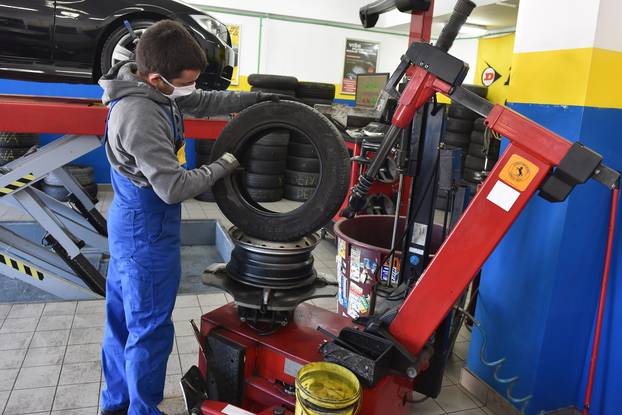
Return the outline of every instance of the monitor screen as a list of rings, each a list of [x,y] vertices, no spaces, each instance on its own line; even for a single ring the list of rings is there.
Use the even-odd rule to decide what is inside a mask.
[[[388,81],[389,77],[389,73],[375,73],[371,74],[360,74],[357,76],[356,93],[355,106],[371,107],[375,107],[380,93]]]

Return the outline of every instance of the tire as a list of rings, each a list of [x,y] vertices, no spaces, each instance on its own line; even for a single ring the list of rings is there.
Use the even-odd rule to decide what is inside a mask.
[[[313,145],[294,142],[289,144],[287,150],[287,154],[291,156],[298,157],[317,158],[317,154]]]
[[[484,169],[485,160],[482,158],[476,157],[472,155],[467,155],[464,163],[465,167],[474,170],[480,171]]]
[[[462,133],[451,132],[447,132],[441,141],[448,145],[466,148],[469,143],[469,135]]]
[[[290,141],[290,133],[287,131],[280,131],[276,130],[278,131],[271,132],[265,135],[256,142],[256,144],[268,146],[287,146]]]
[[[447,131],[461,133],[470,133],[473,129],[473,122],[469,120],[447,117]]]
[[[295,132],[290,133],[290,143],[310,144],[311,144],[308,138],[305,136]]]
[[[285,183],[289,185],[309,187],[314,187],[318,185],[320,176],[318,173],[314,173],[302,172],[290,170],[285,170]]]
[[[483,145],[484,141],[484,134],[485,133],[474,130],[471,134],[470,137],[470,142],[478,144]]]
[[[333,104],[333,100],[323,99],[305,98],[301,98],[300,101],[305,104],[311,107],[313,107],[316,105],[331,105]]]
[[[18,133],[4,132],[0,132],[0,148],[10,147],[13,148],[29,148],[39,144],[39,135],[37,134]]]
[[[335,85],[333,84],[326,83],[308,82],[300,81],[296,90],[296,96],[302,98],[307,98],[327,100],[333,100],[335,96]]]
[[[242,164],[246,170],[251,173],[261,174],[266,175],[278,175],[283,174],[286,168],[286,160],[270,161],[258,160],[250,159]]]
[[[195,149],[197,154],[200,154],[205,155],[209,157],[211,154],[212,149],[215,141],[211,140],[200,139],[195,141]]]
[[[458,104],[450,104],[448,112],[448,117],[469,120],[473,120],[479,117],[478,114],[463,106]]]
[[[485,118],[478,118],[474,120],[473,124],[473,128],[475,131],[482,132],[482,133],[486,130],[485,123],[484,125]]]
[[[59,201],[64,202],[69,201],[69,191],[63,186],[57,186],[49,185],[44,183],[42,187],[43,192]],[[97,185],[94,183],[92,183],[82,187],[85,191],[92,199],[96,198],[97,194]]]
[[[248,82],[251,86],[255,87],[275,89],[286,90],[296,90],[298,83],[297,78],[289,76],[285,76],[264,74],[251,74],[248,78]]]
[[[320,165],[319,183],[311,198],[303,205],[292,211],[280,213],[267,211],[260,207],[254,205],[246,199],[240,189],[239,175],[231,175],[217,182],[213,189],[219,207],[231,222],[248,235],[271,241],[290,241],[298,239],[315,231],[331,220],[338,211],[347,194],[350,168],[349,154],[338,130],[329,120],[318,112],[301,103],[289,101],[259,103],[239,113],[223,130],[214,148],[212,159],[219,158],[225,151],[237,155],[251,142],[258,129],[268,129],[278,127],[299,132],[309,137],[318,153]]]
[[[303,157],[287,156],[287,168],[290,170],[299,171],[303,172],[316,173],[320,171],[320,163],[318,158],[309,158]]]
[[[480,144],[474,143],[469,144],[468,153],[471,155],[482,159],[486,157],[486,155],[484,152],[484,146]],[[498,156],[499,149],[498,145],[494,144],[494,140],[489,146],[487,154],[490,159],[496,160]]]
[[[89,166],[71,165],[64,166],[74,178],[83,186],[91,184],[95,182],[94,175],[94,171],[93,167]],[[44,182],[48,185],[53,186],[63,186],[63,183],[59,177],[54,173],[50,173],[44,178]]]
[[[120,26],[114,29],[108,36],[103,45],[100,57],[100,66],[101,74],[104,75],[109,71],[112,66],[113,56],[113,51],[119,42],[128,42],[128,45],[132,45],[127,28],[122,23]],[[143,19],[136,20],[130,20],[130,24],[134,32],[139,36],[140,36],[145,29],[157,22],[157,20]],[[133,52],[134,48],[130,47],[129,49]]]
[[[275,189],[282,188],[284,184],[284,175],[265,175],[250,173],[245,173],[244,178],[244,182],[247,188],[266,189]]]
[[[204,202],[208,202],[212,203],[215,202],[215,199],[213,194],[211,190],[209,190],[198,195],[193,199]]]
[[[28,152],[29,148],[23,147],[0,147],[0,166],[4,165],[18,158],[24,156]]]
[[[293,201],[303,202],[307,201],[311,198],[314,193],[316,189],[315,187],[308,187],[298,186],[286,184],[284,188],[284,198]]]
[[[465,167],[463,173],[463,179],[471,183],[478,184],[482,182],[481,172],[468,168]]]
[[[285,160],[288,154],[288,147],[284,146],[271,146],[255,144],[249,149],[248,153],[248,157],[253,160],[276,161],[280,161]]]
[[[486,98],[488,90],[488,87],[480,85],[470,84],[463,84],[462,87],[463,87],[467,90],[474,93],[479,96],[483,98]]]
[[[256,202],[275,202],[280,201],[283,197],[284,192],[282,187],[274,189],[263,189],[248,187],[246,190],[251,198]]]
[[[281,89],[269,88],[251,87],[251,92],[260,92],[272,94],[284,95],[288,96],[295,97],[296,93],[296,91],[292,89]]]

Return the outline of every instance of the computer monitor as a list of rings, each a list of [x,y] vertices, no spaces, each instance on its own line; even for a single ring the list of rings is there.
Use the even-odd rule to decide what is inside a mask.
[[[372,73],[370,74],[361,74],[357,75],[357,79],[355,101],[355,106],[368,107],[372,108],[376,106],[379,95],[388,81],[390,73]]]

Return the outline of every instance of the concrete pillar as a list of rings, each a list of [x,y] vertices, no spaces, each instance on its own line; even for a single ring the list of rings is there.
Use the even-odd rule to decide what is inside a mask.
[[[530,203],[484,267],[476,314],[488,336],[487,360],[496,360],[505,356],[507,360],[498,374],[502,377],[520,376],[513,388],[513,396],[533,395],[525,413],[530,414],[571,406],[582,407],[584,383],[602,271],[611,192],[593,181],[576,189],[565,203],[553,204],[536,197]],[[512,108],[573,141],[578,140],[602,154],[608,165],[622,171],[622,25],[619,20],[622,15],[622,3],[617,0],[520,0],[508,103]],[[622,275],[622,245],[619,237],[615,249],[604,334],[591,414],[602,415],[622,413]],[[505,396],[506,387],[493,379],[493,369],[481,363],[479,355],[483,337],[474,332],[466,367]]]

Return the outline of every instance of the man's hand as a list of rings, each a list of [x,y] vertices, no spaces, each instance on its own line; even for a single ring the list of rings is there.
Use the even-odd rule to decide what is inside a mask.
[[[273,102],[278,102],[282,100],[298,101],[298,99],[292,96],[287,95],[270,93],[258,92],[257,95],[257,103],[270,101]]]
[[[212,163],[207,166],[212,174],[212,183],[233,173],[240,166],[239,162],[233,154],[229,153],[224,153],[222,156]]]

